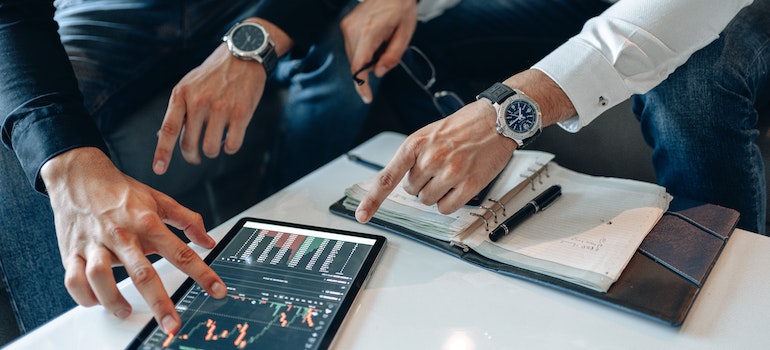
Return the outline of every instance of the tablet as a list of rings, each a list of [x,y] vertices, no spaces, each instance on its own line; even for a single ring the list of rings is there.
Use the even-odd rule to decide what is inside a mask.
[[[181,329],[175,334],[164,334],[153,319],[127,348],[136,349],[327,349],[385,245],[385,237],[253,218],[242,218],[208,255],[205,260],[227,285],[228,293],[224,299],[213,299],[189,277],[171,297],[182,320]]]

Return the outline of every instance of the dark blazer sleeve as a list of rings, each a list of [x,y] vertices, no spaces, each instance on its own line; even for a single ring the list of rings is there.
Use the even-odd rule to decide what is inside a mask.
[[[318,41],[325,31],[323,29],[336,24],[332,22],[337,19],[344,7],[349,3],[359,1],[355,0],[262,0],[255,16],[267,20],[276,25],[288,34],[295,43],[295,50],[303,52],[313,44]]]
[[[38,191],[45,193],[44,185],[39,177],[40,168],[49,159],[70,149],[87,146],[97,147],[108,153],[107,148],[95,123],[85,109],[75,76],[57,32],[57,25],[53,18],[54,8],[51,0],[0,0],[0,79],[0,123],[2,144],[14,151],[29,181]]]

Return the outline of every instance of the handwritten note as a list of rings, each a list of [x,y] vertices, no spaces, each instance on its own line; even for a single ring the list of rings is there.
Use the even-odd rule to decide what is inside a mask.
[[[494,243],[485,238],[486,233],[479,230],[467,239],[471,247],[483,255],[494,255],[496,260],[540,272],[555,274],[567,280],[587,280],[586,285],[598,290],[606,290],[619,276],[641,242],[667,209],[670,197],[662,187],[652,184],[622,179],[588,176],[553,164],[548,167],[550,175],[536,191],[518,196],[508,205],[514,208],[520,208],[538,193],[552,184],[561,184],[563,195],[545,210],[531,217],[507,235]]]

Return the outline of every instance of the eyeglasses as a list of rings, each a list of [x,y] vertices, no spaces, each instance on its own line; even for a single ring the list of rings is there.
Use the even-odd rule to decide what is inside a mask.
[[[454,92],[445,90],[433,92],[432,88],[436,81],[436,71],[434,65],[421,50],[414,46],[409,46],[399,62],[399,65],[405,72],[431,99],[433,104],[440,114],[445,117],[457,111],[465,104],[461,98]],[[379,57],[379,50],[375,54],[373,60],[353,74],[353,79],[357,85],[362,85],[365,81],[357,76],[364,71],[372,67],[376,62]]]

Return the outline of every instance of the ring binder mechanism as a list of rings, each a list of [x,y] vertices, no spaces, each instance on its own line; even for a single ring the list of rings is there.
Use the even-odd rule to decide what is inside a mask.
[[[528,174],[519,174],[520,177],[524,178],[526,182],[522,182],[515,187],[498,200],[493,198],[488,198],[484,201],[492,202],[492,206],[478,206],[486,212],[482,213],[471,212],[470,215],[481,218],[485,223],[485,231],[490,231],[489,224],[489,219],[493,219],[494,223],[497,224],[505,220],[507,216],[503,202],[508,202],[514,196],[520,192],[525,187],[526,183],[529,183],[532,191],[536,191],[539,186],[544,184],[541,178],[544,172],[547,172],[547,164],[534,162],[540,167],[535,169],[529,167],[527,168]],[[500,221],[498,221],[498,209],[501,215]],[[537,187],[535,183],[537,178]]]
[[[453,246],[455,246],[461,248],[462,251],[467,253],[468,252],[470,251],[470,247],[460,242],[456,241],[452,240],[454,241],[450,241],[450,245]]]
[[[488,231],[489,231],[489,223],[486,217],[482,214],[477,213],[473,212],[471,212],[468,214],[477,217],[485,223],[485,230]]]
[[[529,150],[517,150],[481,206],[467,206],[450,215],[441,215],[435,206],[425,206],[398,186],[382,204],[371,220],[371,224],[411,238],[488,269],[554,287],[675,325],[681,324],[725,242],[699,229],[695,222],[714,228],[726,240],[737,222],[737,213],[729,209],[710,205],[701,205],[696,216],[685,213],[692,222],[675,215],[662,215],[668,210],[671,197],[659,185],[632,180],[591,176],[566,169],[553,162],[553,154]],[[531,217],[494,243],[488,239],[488,232],[509,216],[506,210],[513,212],[555,183],[562,186],[562,196],[542,213]],[[330,211],[352,219],[359,202],[373,186],[375,178],[347,188],[344,197],[330,207]]]

